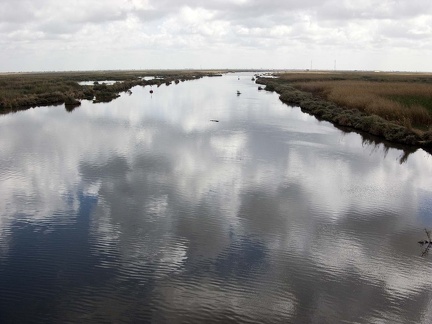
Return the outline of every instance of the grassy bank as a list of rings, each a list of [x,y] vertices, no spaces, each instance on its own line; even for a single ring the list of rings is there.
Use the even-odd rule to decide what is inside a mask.
[[[305,111],[320,119],[329,121],[337,125],[353,128],[400,144],[415,145],[432,148],[432,76],[424,74],[370,73],[322,73],[306,72],[304,73],[288,73],[280,74],[275,78],[259,78],[256,82],[267,86],[267,90],[275,91],[280,94],[280,99],[287,104],[299,106]]]
[[[79,72],[59,72],[37,73],[10,73],[0,74],[0,113],[6,113],[19,110],[27,109],[32,107],[65,104],[66,108],[76,106],[80,104],[80,100],[86,99],[95,102],[108,102],[118,97],[121,92],[128,91],[133,87],[138,85],[142,86],[178,83],[181,81],[197,79],[206,76],[214,76],[219,74],[214,71],[192,71],[187,70],[183,71],[101,71]],[[95,81],[94,85],[79,85],[80,81]],[[158,77],[151,80],[143,80],[145,76]],[[115,84],[109,84],[99,83],[103,81],[115,81]]]

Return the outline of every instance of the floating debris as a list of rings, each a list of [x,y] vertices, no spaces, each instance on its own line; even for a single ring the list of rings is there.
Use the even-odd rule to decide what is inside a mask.
[[[423,246],[426,245],[426,246],[422,252],[421,256],[423,257],[424,256],[428,254],[429,250],[431,247],[432,246],[431,231],[428,231],[425,227],[425,230],[428,240],[424,240],[420,241],[417,242]]]
[[[212,119],[209,121],[214,122],[219,122],[219,120]]]

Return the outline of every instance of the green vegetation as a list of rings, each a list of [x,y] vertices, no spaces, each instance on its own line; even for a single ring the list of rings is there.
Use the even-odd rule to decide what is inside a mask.
[[[372,115],[376,115],[398,124],[405,125],[408,123],[420,128],[426,129],[432,125],[432,115],[428,108],[420,103],[432,101],[432,84],[421,84],[405,82],[391,82],[361,81],[349,80],[347,81],[320,81],[302,82],[294,83],[294,87],[300,90],[313,93],[340,106],[345,107],[354,108]],[[403,99],[404,104],[397,100],[395,98]],[[411,97],[411,102],[405,99]]]
[[[340,127],[347,127],[381,137],[392,142],[432,148],[432,74],[409,73],[315,72],[297,72],[277,74],[277,78],[258,78],[256,82],[265,85],[265,90],[278,92],[282,101],[288,104],[300,106],[304,110],[320,119],[329,121]],[[64,104],[67,110],[71,111],[80,104],[80,100],[91,100],[95,103],[108,102],[118,97],[121,92],[129,91],[133,86],[162,85],[170,85],[207,76],[220,76],[221,71],[162,71],[107,71],[73,72],[23,73],[10,73],[0,74],[0,114],[40,106]],[[95,81],[93,85],[79,85],[80,81]],[[116,81],[112,84],[99,83],[102,81]],[[151,80],[143,80],[147,76],[156,77]]]
[[[12,73],[0,74],[0,113],[4,114],[9,112],[31,108],[32,107],[65,104],[67,110],[71,110],[80,104],[80,99],[93,100],[94,103],[103,102],[108,102],[118,97],[121,93],[129,90],[135,86],[159,85],[164,84],[170,85],[173,81],[177,84],[181,81],[197,79],[206,76],[210,76],[219,75],[220,71],[170,71],[103,71],[81,72],[59,72],[37,73]],[[79,85],[80,81],[95,81],[94,85]],[[98,83],[101,81],[117,81],[113,84]],[[155,79],[149,80],[143,80],[147,76],[156,77]]]
[[[393,142],[410,145],[416,145],[428,148],[432,148],[432,75],[422,74],[382,73],[357,73],[353,72],[337,73],[321,73],[307,72],[305,73],[285,73],[277,75],[277,78],[259,78],[257,82],[266,86],[266,90],[275,91],[280,94],[280,99],[287,104],[299,106],[305,111],[320,119],[329,121],[339,126],[348,127],[374,135]]]
[[[430,113],[432,113],[432,93],[428,94],[430,95],[417,95],[419,96],[411,95],[407,95],[401,94],[393,95],[389,96],[389,99],[398,102],[404,106],[406,107],[419,106],[426,108],[429,112]]]

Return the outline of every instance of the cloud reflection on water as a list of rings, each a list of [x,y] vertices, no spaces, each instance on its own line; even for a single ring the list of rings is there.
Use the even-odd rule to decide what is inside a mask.
[[[93,319],[118,320],[126,310],[131,317],[149,319],[160,311],[158,319],[201,320],[300,321],[319,322],[330,319],[365,322],[379,320],[399,322],[418,322],[430,312],[429,260],[419,258],[414,242],[422,230],[424,218],[416,216],[430,205],[427,199],[432,183],[430,158],[418,151],[401,166],[398,161],[401,151],[362,147],[360,136],[341,132],[279,102],[274,94],[258,92],[252,84],[236,83],[235,77],[207,79],[157,89],[151,98],[146,89],[134,88],[134,94],[103,105],[86,103],[69,115],[59,108],[40,108],[1,117],[1,136],[9,140],[0,142],[1,161],[0,186],[2,216],[0,220],[1,261],[13,265],[22,228],[13,225],[22,220],[34,230],[40,224],[57,233],[61,224],[82,234],[89,243],[82,256],[92,260],[93,267],[109,270],[94,282],[91,294],[80,284],[65,290],[61,299],[80,298],[96,310]],[[57,304],[58,318],[80,318],[78,301],[72,309],[62,303]],[[78,226],[84,201],[94,201],[86,228]],[[238,98],[234,91],[240,86],[243,94]],[[58,244],[68,245],[68,240],[59,238]],[[211,123],[209,119],[219,119],[221,123]],[[46,235],[34,234],[42,240]],[[113,311],[105,312],[108,304]]]

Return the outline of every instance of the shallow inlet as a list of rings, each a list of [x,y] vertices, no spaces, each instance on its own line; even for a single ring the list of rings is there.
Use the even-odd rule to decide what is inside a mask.
[[[116,83],[116,81],[110,80],[106,80],[102,81],[82,81],[78,82],[79,85],[94,85],[95,83],[96,82],[99,84],[102,84],[111,85],[115,83]]]
[[[108,104],[93,104],[84,100],[80,107],[68,113],[62,106],[31,109],[0,117],[0,288],[0,322],[191,322],[288,322],[429,323],[432,319],[430,268],[432,264],[430,256],[421,257],[422,247],[416,242],[425,238],[424,228],[432,228],[432,161],[430,155],[420,149],[406,157],[404,151],[374,144],[355,133],[346,133],[280,102],[276,94],[258,90],[251,73],[196,80],[169,86],[162,85],[150,96],[148,88],[137,87]]]

